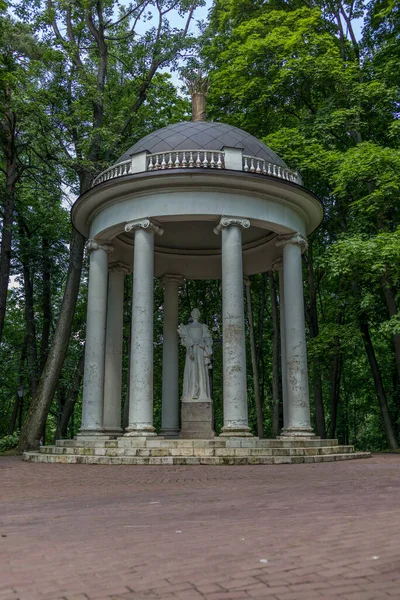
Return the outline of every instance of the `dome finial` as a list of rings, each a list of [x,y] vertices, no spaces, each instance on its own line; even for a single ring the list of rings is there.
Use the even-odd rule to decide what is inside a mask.
[[[206,121],[206,98],[209,88],[209,78],[203,74],[200,69],[196,71],[192,71],[186,78],[186,84],[189,92],[192,98],[192,121]]]

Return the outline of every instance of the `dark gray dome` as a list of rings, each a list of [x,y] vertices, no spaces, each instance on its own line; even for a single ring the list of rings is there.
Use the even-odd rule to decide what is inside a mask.
[[[222,150],[225,146],[243,149],[243,154],[257,157],[284,167],[288,167],[281,158],[269,148],[255,137],[236,127],[224,123],[201,121],[190,121],[173,124],[158,130],[144,137],[123,154],[118,162],[128,160],[132,154],[144,151],[154,153],[167,152],[173,150],[195,150],[199,149],[210,150]]]

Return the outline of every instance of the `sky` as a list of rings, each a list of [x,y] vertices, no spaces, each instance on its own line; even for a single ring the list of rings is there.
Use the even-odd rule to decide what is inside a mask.
[[[212,6],[213,0],[205,0],[205,5],[197,8],[194,12],[189,29],[189,33],[196,35],[199,31],[197,24],[200,21],[207,20],[208,12]],[[177,11],[171,11],[169,18],[170,26],[182,29],[186,22],[186,18],[179,15]],[[182,83],[176,71],[171,71],[169,67],[160,69],[160,72],[165,72],[170,73],[174,85],[178,90],[182,87]],[[139,21],[137,28],[137,32],[139,35],[144,33],[150,26],[154,26],[154,21],[146,21],[148,22]],[[129,3],[124,1],[120,5],[126,5]],[[156,10],[152,11],[156,16]]]
[[[213,0],[205,0],[205,5],[196,9],[193,16],[189,30],[189,32],[195,35],[199,30],[197,25],[198,21],[202,21],[207,19],[209,11],[213,4]],[[170,13],[170,24],[174,27],[180,28],[184,27],[185,22],[185,18],[180,16],[176,10]],[[359,18],[352,21],[353,30],[357,40],[360,40],[362,36],[363,18]],[[173,84],[179,89],[182,85],[182,82],[179,78],[176,72],[172,71],[168,68],[161,69],[161,72],[169,72],[171,75]],[[140,21],[138,24],[137,31],[138,34],[143,34],[149,26],[153,26],[153,21],[147,22]],[[125,6],[130,3],[124,0],[120,3]],[[157,14],[155,10],[153,14]]]
[[[207,18],[208,12],[212,5],[212,0],[205,0],[205,6],[197,8],[194,13],[190,28],[190,32],[195,34],[198,30],[196,24],[197,21],[202,20]],[[171,11],[170,16],[170,22],[172,26],[181,28],[185,23],[186,20],[185,17],[180,17],[177,11]],[[137,32],[139,34],[144,33],[148,27],[147,23],[141,21],[138,23]],[[123,6],[129,4],[129,2],[123,2],[119,3]],[[156,14],[156,11],[153,12]]]

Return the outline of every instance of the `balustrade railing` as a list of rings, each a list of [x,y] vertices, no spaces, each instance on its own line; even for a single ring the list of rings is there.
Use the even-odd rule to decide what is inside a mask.
[[[255,156],[251,156],[243,155],[243,171],[253,173],[267,175],[283,179],[297,184],[302,185],[302,180],[299,173],[288,168],[277,165]]]
[[[178,168],[212,168],[221,169],[225,168],[224,161],[224,151],[194,150],[181,150],[162,153],[156,153],[148,155],[148,170],[151,171]]]
[[[129,160],[124,161],[113,166],[107,169],[98,175],[94,180],[92,184],[92,187],[109,180],[126,175],[130,174],[132,162],[129,158]]]
[[[163,152],[148,154],[146,158],[146,171],[153,171],[173,169],[196,168],[225,169],[225,155],[224,151],[201,150],[177,150],[175,151]],[[247,173],[253,173],[266,175],[286,180],[302,186],[302,180],[298,172],[275,164],[254,156],[243,155],[243,171]],[[98,175],[92,183],[92,187],[104,182],[127,175],[132,174],[132,162],[130,159],[119,163],[107,169]]]

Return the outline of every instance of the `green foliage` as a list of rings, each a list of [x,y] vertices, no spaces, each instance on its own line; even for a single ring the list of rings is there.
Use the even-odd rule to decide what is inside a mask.
[[[14,157],[18,170],[15,188],[15,203],[11,265],[12,284],[9,295],[1,353],[8,358],[0,362],[0,434],[7,432],[14,407],[15,391],[22,383],[26,390],[21,417],[26,415],[52,340],[60,311],[68,269],[71,228],[69,208],[76,196],[89,186],[93,175],[115,160],[136,141],[154,129],[187,118],[189,103],[178,95],[168,73],[157,72],[163,67],[174,65],[179,51],[190,51],[193,40],[184,23],[203,0],[155,3],[147,1],[135,9],[110,0],[95,4],[21,0],[12,4],[12,16],[0,14],[0,101],[2,123],[11,124]],[[46,441],[54,435],[65,400],[72,391],[72,382],[82,351],[85,337],[87,265],[85,264],[67,355],[47,421]],[[6,187],[5,173],[10,161],[4,143],[0,155],[0,201],[5,197]],[[79,428],[80,389],[76,393],[75,425],[70,429],[71,435]],[[173,27],[171,19],[177,12],[183,20],[183,28]]]
[[[15,431],[12,435],[8,435],[1,438],[0,439],[0,454],[13,449],[17,447],[19,439],[19,431]]]
[[[399,319],[399,190],[398,95],[399,91],[398,56],[399,7],[397,2],[374,1],[368,4],[361,40],[354,35],[353,20],[364,15],[365,8],[362,2],[350,5],[321,2],[305,5],[296,1],[250,2],[246,0],[216,0],[210,14],[210,23],[203,35],[203,61],[208,68],[211,82],[209,114],[243,128],[260,138],[283,158],[289,166],[299,170],[306,186],[322,200],[325,216],[323,224],[312,236],[313,260],[303,274],[306,283],[312,271],[315,286],[318,332],[311,332],[308,344],[312,396],[316,380],[321,379],[327,426],[330,422],[333,366],[335,359],[340,361],[340,385],[337,433],[342,441],[353,441],[360,447],[383,448],[385,444],[374,383],[366,356],[359,323],[367,318],[396,436],[400,430],[399,372],[394,351]],[[310,319],[311,290],[306,286],[307,315]],[[270,350],[264,369],[271,373]]]
[[[333,368],[339,363],[339,388],[336,433],[340,440],[363,449],[383,449],[387,443],[359,323],[367,322],[395,435],[400,433],[400,357],[394,353],[400,332],[400,217],[399,213],[400,159],[398,108],[400,5],[392,0],[332,4],[322,0],[306,4],[297,0],[215,0],[198,44],[202,55],[191,60],[209,73],[208,115],[253,132],[302,175],[305,185],[322,200],[325,216],[322,226],[309,238],[311,251],[305,255],[304,272],[311,392],[313,398],[320,381],[328,429],[332,419]],[[94,174],[110,164],[137,140],[164,125],[189,118],[189,103],[177,93],[170,75],[158,70],[166,66],[178,67],[178,56],[191,54],[194,38],[172,25],[172,11],[187,15],[191,7],[189,1],[156,3],[146,2],[137,9],[108,0],[100,3],[22,0],[12,6],[12,18],[0,3],[0,99],[2,114],[15,115],[18,174],[12,255],[13,286],[10,290],[1,352],[8,358],[0,363],[0,435],[7,434],[18,385],[25,385],[24,417],[31,401],[35,375],[30,355],[36,350],[39,369],[47,350],[45,298],[51,297],[50,341],[58,318],[68,266],[68,247],[71,231],[68,209],[72,199],[89,185]],[[215,337],[213,380],[216,430],[222,426],[221,288],[219,282],[190,281],[180,288],[180,320],[185,321],[196,304]],[[252,277],[252,301],[258,348],[266,435],[271,435],[272,359],[271,305],[266,274]],[[52,440],[82,352],[85,337],[87,268],[85,263],[67,356],[48,418],[46,441]],[[161,385],[163,294],[160,282],[155,283],[155,427],[161,427]],[[131,292],[131,279],[127,277],[124,322],[123,397],[126,403]],[[253,382],[248,355],[249,419],[254,431],[256,424]],[[81,394],[78,390],[68,435],[75,434],[80,423]],[[33,319],[27,318],[27,280],[32,289]],[[365,19],[360,40],[353,32],[354,19]],[[34,323],[34,339],[27,350],[27,326]],[[105,33],[106,49],[98,42],[96,30]],[[317,312],[318,332],[312,331],[312,311]],[[8,159],[2,152],[0,164],[3,173]],[[50,266],[50,288],[43,285]],[[1,175],[2,197],[6,179]],[[179,358],[183,368],[184,351]]]

